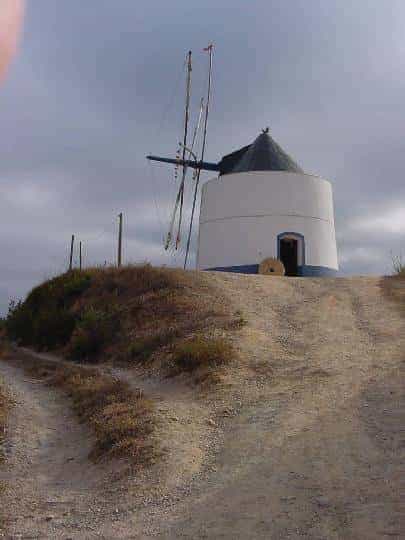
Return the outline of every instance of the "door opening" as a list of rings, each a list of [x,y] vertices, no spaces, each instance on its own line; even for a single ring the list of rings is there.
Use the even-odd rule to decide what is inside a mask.
[[[285,276],[298,276],[298,243],[297,239],[291,238],[283,238],[279,240],[280,244],[279,249],[280,259],[284,265],[285,269]]]

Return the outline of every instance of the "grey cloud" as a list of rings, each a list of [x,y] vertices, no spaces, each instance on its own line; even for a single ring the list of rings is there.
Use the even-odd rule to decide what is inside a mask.
[[[274,137],[306,170],[332,179],[343,273],[385,272],[389,250],[399,250],[405,239],[399,235],[347,227],[358,215],[382,215],[391,204],[405,201],[403,126],[405,122],[404,90],[405,76],[402,59],[405,6],[401,0],[391,0],[389,6],[377,0],[343,3],[336,0],[252,1],[163,2],[90,0],[62,2],[43,0],[29,3],[22,48],[5,86],[0,90],[0,208],[3,226],[1,230],[0,311],[12,296],[20,296],[43,277],[64,267],[70,233],[74,232],[85,241],[87,260],[102,263],[115,257],[116,214],[123,210],[125,217],[125,251],[127,259],[148,259],[155,263],[182,264],[182,252],[175,257],[162,251],[162,239],[175,192],[172,171],[168,167],[146,164],[146,153],[174,154],[181,131],[183,94],[182,63],[187,48],[194,49],[193,111],[205,87],[206,57],[201,50],[211,40],[215,41],[214,88],[206,158],[214,160],[251,141],[262,127],[269,125]]]

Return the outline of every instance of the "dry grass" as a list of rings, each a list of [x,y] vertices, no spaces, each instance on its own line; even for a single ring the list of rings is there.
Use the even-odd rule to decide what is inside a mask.
[[[213,329],[217,330],[235,331],[246,323],[241,314],[230,315],[227,303],[219,292],[211,286],[201,273],[141,265],[119,268],[88,269],[84,272],[77,271],[61,275],[34,289],[24,303],[14,306],[6,324],[13,339],[20,340],[21,344],[39,349],[54,350],[74,361],[90,363],[113,362],[129,366],[139,364],[169,374],[172,366],[169,360],[179,347],[197,335],[209,335]],[[177,367],[179,372],[182,364],[178,362]],[[184,363],[185,372],[189,370]]]
[[[157,456],[156,441],[151,437],[154,429],[153,412],[153,403],[144,397],[140,391],[133,391],[128,384],[109,375],[101,373],[98,369],[27,358],[24,363],[29,372],[52,386],[59,388],[65,392],[72,401],[74,410],[81,420],[89,425],[95,435],[96,442],[90,457],[97,459],[111,457],[120,457],[129,458],[134,465],[143,466],[151,464]]]
[[[385,295],[388,299],[392,301],[394,306],[401,311],[405,317],[405,275],[396,274],[398,275],[382,278],[380,284]]]
[[[230,343],[223,338],[205,338],[202,336],[197,336],[192,339],[176,345],[172,359],[174,364],[174,373],[193,373],[196,382],[215,381],[218,373],[218,369],[227,364],[231,361],[234,355],[233,349]]]
[[[212,328],[224,328],[230,325],[229,316],[223,306],[217,292],[205,286],[197,274],[173,269],[166,269],[143,266],[118,269],[114,268],[96,272],[93,276],[92,285],[82,297],[83,305],[91,305],[101,312],[106,310],[106,306],[114,310],[115,323],[119,322],[119,328],[115,328],[113,335],[97,358],[108,359],[129,365],[134,364],[152,364],[164,370],[168,367],[167,360],[177,344],[196,334],[205,332]]]

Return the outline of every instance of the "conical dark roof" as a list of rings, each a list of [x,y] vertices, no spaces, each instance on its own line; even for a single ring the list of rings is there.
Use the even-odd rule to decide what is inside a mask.
[[[245,147],[224,157],[219,164],[221,173],[222,174],[256,171],[277,171],[304,172],[298,165],[273,139],[269,134],[268,130],[264,130],[251,145]]]
[[[232,172],[265,171],[279,171],[304,172],[293,160],[272,138],[267,131],[263,131],[250,146],[235,166]]]

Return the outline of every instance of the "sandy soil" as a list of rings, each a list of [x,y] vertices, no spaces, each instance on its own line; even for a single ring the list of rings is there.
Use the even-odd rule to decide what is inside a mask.
[[[158,467],[147,476],[134,477],[107,493],[104,486],[109,473],[86,460],[91,437],[70,413],[64,397],[32,380],[12,364],[0,363],[0,372],[13,390],[18,403],[10,424],[9,464],[5,475],[11,487],[5,504],[10,508],[10,538],[114,538],[339,539],[405,538],[405,515],[400,498],[403,494],[405,395],[404,388],[405,320],[398,307],[387,298],[377,278],[328,279],[272,278],[215,273],[203,276],[219,288],[235,310],[241,310],[248,324],[232,338],[241,358],[227,378],[228,387],[216,396],[202,396],[183,387],[140,378],[136,373],[122,374],[157,399],[162,420],[159,435],[166,443],[166,473]],[[141,489],[145,481],[157,487],[152,495]]]
[[[0,481],[4,481],[7,486],[6,495],[2,501],[2,510],[6,517],[7,533],[2,534],[7,538],[97,538],[102,522],[109,521],[108,537],[115,538],[114,528],[116,519],[115,508],[111,508],[115,491],[107,488],[120,467],[112,464],[107,467],[102,464],[96,465],[87,459],[93,443],[92,436],[78,421],[70,410],[69,401],[59,393],[25,374],[19,366],[19,354],[0,364],[0,374],[10,389],[15,402],[10,415],[6,451],[6,464],[0,471]],[[115,490],[120,486],[118,481]]]

